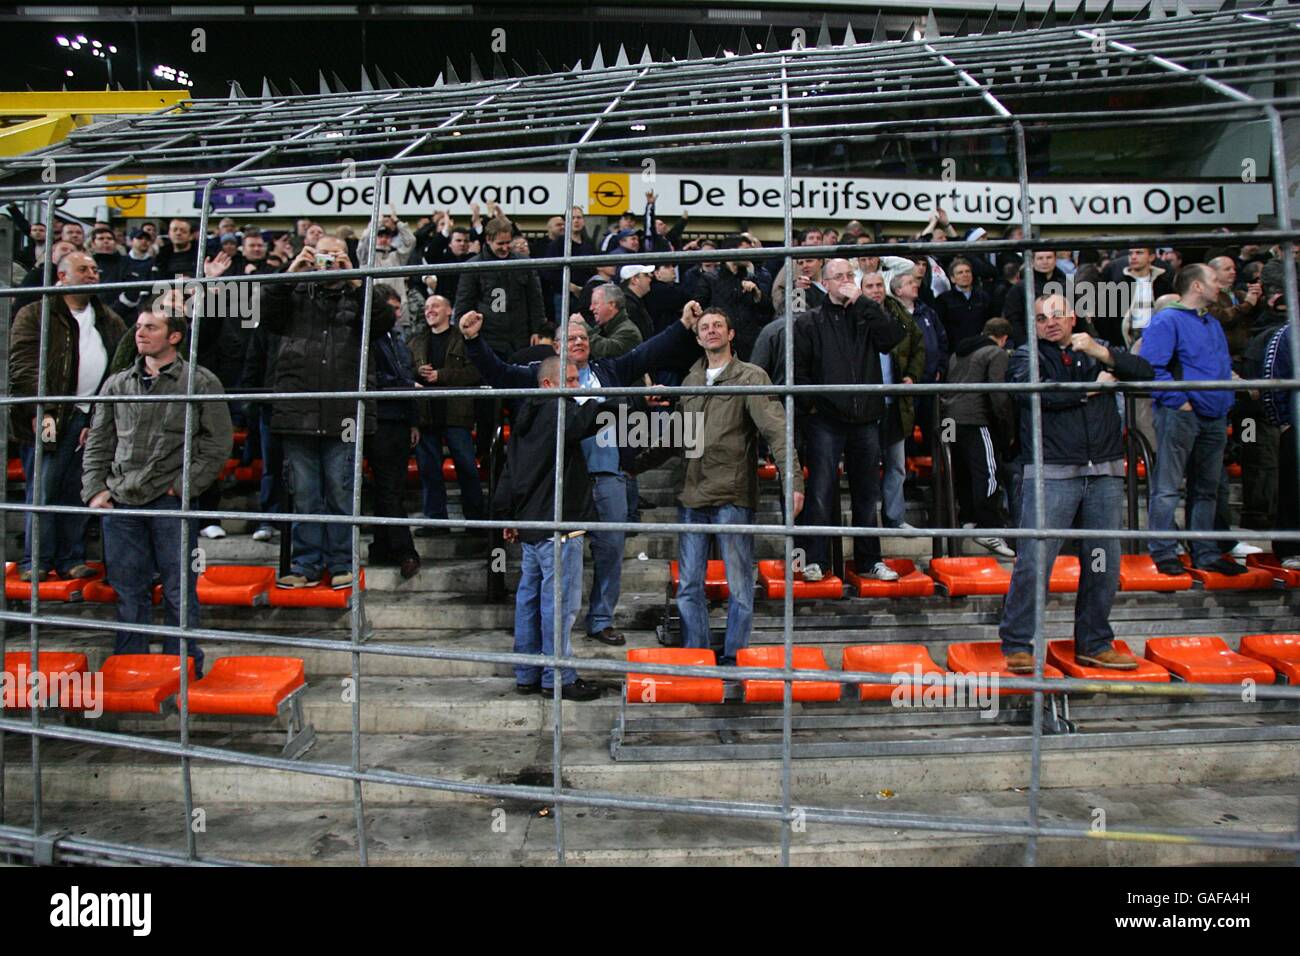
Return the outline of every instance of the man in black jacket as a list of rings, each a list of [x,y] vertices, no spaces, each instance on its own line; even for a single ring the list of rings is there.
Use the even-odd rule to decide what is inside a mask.
[[[976,284],[971,260],[959,257],[953,260],[948,271],[952,282],[952,288],[938,296],[936,309],[947,336],[948,341],[954,345],[975,336],[981,336],[984,325],[994,314],[991,295]]]
[[[1122,520],[1125,458],[1121,423],[1114,395],[1104,392],[1059,391],[1041,394],[1044,521],[1048,529],[1079,527],[1091,530],[1118,530]],[[1063,296],[1051,295],[1035,300],[1039,378],[1044,382],[1152,381],[1155,373],[1146,358],[1113,349],[1084,332],[1075,332],[1076,315]],[[1117,538],[1081,539],[1080,576],[1075,612],[1074,656],[1082,664],[1121,670],[1136,670],[1136,659],[1113,649],[1114,634],[1108,619],[1119,581],[1120,549]],[[1021,539],[999,630],[1008,670],[1019,675],[1033,673],[1034,591],[1037,546],[1029,539]],[[1020,407],[1020,445],[1025,466],[1020,527],[1035,528],[1036,507],[1030,392],[1018,392],[1015,397]],[[1016,350],[1007,369],[1007,382],[1029,382],[1029,344]],[[1062,539],[1044,539],[1042,558],[1045,584],[1062,545]]]
[[[1038,250],[1033,253],[1032,264],[1033,289],[1032,293],[1034,300],[1048,293],[1065,294],[1067,288],[1065,275],[1056,265],[1055,251],[1047,250]],[[1004,303],[1002,315],[1012,323],[1012,340],[1018,348],[1034,338],[1034,320],[1026,321],[1024,288],[1017,287],[1008,290]]]
[[[748,362],[760,331],[774,316],[771,299],[762,290],[755,278],[753,262],[744,261],[729,261],[724,263],[712,274],[701,271],[696,289],[699,305],[703,308],[721,308],[731,317],[736,334],[732,344],[734,354],[742,360]]]
[[[374,474],[374,512],[377,517],[407,517],[401,500],[406,483],[409,459],[420,438],[415,399],[393,399],[378,402],[378,425],[374,439],[367,443],[367,456]],[[416,387],[414,361],[399,329],[395,326],[373,342],[377,380],[380,389],[408,390]],[[370,556],[370,564],[396,564],[403,579],[414,577],[420,571],[420,562],[408,526],[376,525]],[[396,289],[386,284],[375,284],[373,293],[384,300],[395,313],[401,310],[401,298]]]
[[[843,456],[849,481],[854,527],[878,527],[881,455],[879,423],[885,412],[884,398],[880,394],[831,392],[815,396],[801,396],[796,399],[809,474],[805,516],[808,525],[834,524],[839,461]],[[888,353],[904,339],[903,326],[874,302],[862,296],[851,264],[845,259],[830,259],[823,275],[828,299],[796,321],[794,332],[795,384],[845,385],[883,383],[880,355]],[[878,537],[854,537],[854,558],[858,573],[884,580],[895,580],[899,575],[883,563]],[[819,581],[829,557],[829,538],[812,536],[804,541],[808,559],[803,571],[805,581]]]
[[[562,520],[570,530],[560,530],[561,625],[560,654],[572,657],[570,634],[581,605],[583,572],[582,525],[597,519],[593,501],[593,485],[584,458],[581,443],[596,433],[601,405],[592,400],[580,405],[572,398],[542,396],[520,400],[507,449],[507,461],[492,501],[493,517],[498,520],[549,521],[554,519],[555,453],[560,412],[565,416]],[[552,532],[511,528],[504,531],[504,539],[522,544],[521,578],[517,589],[513,651],[526,654],[553,654],[555,649],[554,606],[556,563]],[[541,389],[580,388],[577,366],[568,363],[561,379],[559,356],[552,356],[536,365],[536,383]],[[526,694],[553,692],[555,677],[554,668],[532,665],[515,666],[517,693]],[[561,669],[562,698],[583,701],[599,698],[599,686],[578,678],[574,668]]]
[[[263,286],[260,324],[279,337],[269,384],[273,392],[305,393],[305,399],[273,402],[272,431],[281,438],[296,514],[352,514],[353,462],[357,439],[356,402],[352,399],[313,397],[310,392],[357,389],[364,313],[360,280],[337,280],[306,283],[267,283]],[[352,587],[350,527],[342,523],[319,524],[299,521],[294,523],[291,571],[276,582],[282,589],[314,586],[328,573],[331,587],[340,589]],[[344,240],[324,235],[314,247],[306,245],[287,270],[293,272],[353,268]],[[382,297],[372,301],[371,340],[380,339],[395,326],[396,315]],[[375,433],[375,401],[365,404],[365,434]],[[367,388],[376,387],[373,350],[367,368]]]
[[[547,320],[542,300],[540,281],[535,270],[481,268],[463,274],[457,288],[454,301],[454,315],[456,320],[467,312],[477,311],[484,317],[483,336],[487,344],[503,358],[531,343],[530,338],[539,331]],[[493,264],[523,258],[510,251],[513,227],[507,219],[490,220],[485,227],[485,247],[474,261]]]

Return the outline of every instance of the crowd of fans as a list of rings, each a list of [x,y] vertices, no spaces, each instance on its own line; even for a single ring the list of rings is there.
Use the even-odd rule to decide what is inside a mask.
[[[427,272],[374,282],[368,304],[359,279],[256,283],[257,323],[203,311],[194,390],[304,394],[241,406],[207,402],[191,422],[191,492],[202,510],[219,510],[232,427],[246,429],[243,456],[265,462],[258,509],[273,514],[288,497],[298,514],[351,514],[356,401],[308,394],[358,388],[363,317],[370,308],[367,389],[580,387],[594,394],[565,401],[565,523],[573,522],[557,568],[548,533],[520,530],[524,577],[516,595],[516,650],[565,650],[581,604],[582,537],[590,537],[594,573],[584,630],[590,638],[617,646],[624,533],[582,531],[586,521],[634,522],[644,506],[636,475],[682,456],[679,521],[703,527],[679,537],[679,607],[687,646],[719,646],[725,664],[747,643],[752,621],[753,535],[717,535],[731,590],[725,638],[712,639],[703,587],[711,524],[755,524],[761,461],[786,461],[784,404],[762,395],[709,395],[711,386],[786,382],[786,305],[794,312],[793,383],[829,386],[795,399],[794,511],[798,525],[836,525],[842,465],[854,528],[909,529],[907,457],[949,445],[961,523],[974,530],[1029,526],[1034,513],[1029,395],[980,390],[980,384],[1028,381],[1031,347],[1044,380],[1081,382],[1226,380],[1292,377],[1280,248],[1033,250],[1028,296],[1016,252],[945,254],[945,242],[990,238],[983,227],[960,233],[940,210],[917,236],[925,255],[772,258],[753,235],[687,238],[687,217],[671,224],[657,216],[652,192],[640,217],[629,212],[594,236],[580,208],[548,220],[545,235],[528,237],[494,203],[462,224],[445,210],[406,224],[390,209],[373,234],[301,220],[282,233],[221,219],[210,236],[196,236],[185,218],[130,228],[64,222],[57,237],[32,224],[18,256],[30,270],[20,285],[38,287],[47,241],[62,294],[51,296],[46,392],[85,398],[74,406],[13,407],[13,435],[29,475],[37,441],[45,445],[41,503],[177,508],[184,407],[94,403],[95,393],[140,394],[185,389],[189,351],[186,294],[145,289],[79,294],[76,287],[100,282],[338,271],[363,263],[427,266]],[[1140,432],[1154,451],[1149,528],[1171,533],[1148,546],[1159,572],[1183,573],[1174,513],[1185,492],[1188,529],[1221,532],[1223,540],[1193,539],[1186,557],[1197,567],[1231,575],[1251,550],[1238,529],[1296,528],[1295,432],[1285,391],[1161,390],[1132,404],[1103,389],[1042,394],[1044,505],[1051,527],[1121,528],[1126,428]],[[423,536],[452,532],[442,462],[452,458],[464,518],[551,519],[558,407],[552,398],[504,402],[483,398],[372,400],[363,417],[375,516],[405,517],[401,492],[414,454],[422,491]],[[104,521],[105,556],[125,622],[147,620],[147,596],[137,584],[161,573],[170,613],[187,573],[167,550],[168,535],[115,518]],[[1106,560],[1084,563],[1075,626],[1080,658],[1124,670],[1136,663],[1113,650],[1107,619],[1118,576],[1118,541],[1092,538]],[[352,585],[348,525],[294,521],[286,588]],[[1031,667],[1033,552],[992,534],[974,536],[975,546],[1016,561],[1001,632],[1011,669]],[[20,575],[87,577],[85,515],[48,515],[40,555],[24,554]],[[643,447],[598,411],[653,412],[670,409],[701,422],[697,448]],[[14,395],[36,393],[40,301],[20,298],[11,333],[10,372]],[[420,558],[407,528],[377,525],[368,561],[419,574]],[[583,265],[595,252],[653,253],[713,249],[740,250],[744,257],[673,264]],[[585,700],[597,692],[573,673],[520,667],[516,679],[523,694],[563,683],[565,696]],[[512,427],[504,473],[490,501],[478,470],[503,419]],[[863,576],[892,581],[880,535],[853,537],[853,566]],[[839,229],[810,226],[797,235],[801,247],[876,243],[858,220]],[[645,384],[700,386],[702,393],[673,401],[603,396],[600,390]],[[828,536],[799,537],[802,579],[816,582],[830,571]],[[957,387],[938,396],[836,391],[835,385],[948,383]],[[563,315],[565,269],[517,267],[514,262],[569,253],[577,258],[567,273],[569,315]],[[1241,462],[1245,500],[1236,523],[1228,505],[1227,465]],[[553,633],[552,585],[557,570],[564,583],[563,634]],[[1300,567],[1300,547],[1280,539],[1273,548],[1288,567]],[[220,522],[204,522],[203,537],[225,536]],[[450,273],[444,267],[468,261],[483,267]],[[269,541],[277,532],[265,523],[252,536]]]

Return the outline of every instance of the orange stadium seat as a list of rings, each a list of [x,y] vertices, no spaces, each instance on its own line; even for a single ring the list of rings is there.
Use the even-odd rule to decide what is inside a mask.
[[[842,579],[832,574],[827,574],[818,582],[804,581],[802,572],[796,571],[793,577],[793,596],[795,600],[839,599],[843,596],[844,585]],[[784,579],[785,571],[784,562],[779,560],[759,560],[758,565],[758,573],[765,595],[770,599],[784,599]]]
[[[947,662],[949,670],[957,673],[998,675],[999,679],[1023,678],[1031,675],[1016,675],[1007,669],[999,641],[985,642],[968,642],[952,644],[947,647]],[[1043,675],[1045,679],[1061,679],[1065,674],[1045,659]],[[1033,691],[999,688],[999,695],[1028,695]]]
[[[196,714],[276,716],[280,705],[291,693],[306,684],[302,659],[282,657],[229,657],[217,660],[205,677],[189,687],[189,711]]]
[[[1282,567],[1282,560],[1272,553],[1248,555],[1246,563],[1248,567],[1259,568],[1266,570],[1289,588],[1300,587],[1300,572]]]
[[[267,604],[267,593],[275,587],[276,569],[261,566],[215,565],[207,568],[199,578],[196,586],[200,605],[253,606]]]
[[[1010,571],[992,557],[944,557],[931,559],[929,573],[946,588],[948,595],[954,597],[970,595],[1004,595],[1008,592],[1011,576]]]
[[[1068,555],[1057,557],[1049,579],[1049,593],[1076,593],[1079,586],[1081,567],[1078,557]]]
[[[1147,639],[1145,657],[1161,665],[1187,682],[1235,684],[1248,678],[1264,684],[1272,684],[1275,680],[1275,671],[1267,663],[1236,653],[1229,648],[1223,638],[1215,636],[1178,636]]]
[[[1266,663],[1284,676],[1288,684],[1300,685],[1300,634],[1258,634],[1245,636],[1240,641],[1240,653],[1244,656]]]
[[[1140,682],[1167,682],[1171,680],[1169,672],[1163,667],[1151,660],[1137,658],[1137,670],[1124,671],[1079,664],[1074,658],[1074,640],[1053,640],[1048,643],[1047,662],[1058,668],[1071,678]],[[1117,639],[1113,642],[1115,651],[1126,654],[1134,654],[1125,641]]]
[[[627,676],[626,700],[630,703],[722,703],[724,694],[723,679],[661,674],[641,674],[629,672]],[[640,663],[694,666],[716,666],[715,654],[711,649],[695,648],[642,648],[627,650],[626,657],[629,662]]]
[[[21,458],[9,458],[7,464],[7,477],[9,481],[16,482],[21,482],[25,481],[25,474],[23,468]]]
[[[267,600],[271,607],[307,607],[348,608],[353,589],[349,588],[334,590],[322,582],[312,587],[293,589],[288,589],[273,587],[267,592]],[[365,568],[360,570],[360,588],[365,591],[366,585]]]
[[[842,670],[892,675],[902,673],[913,675],[918,669],[921,674],[946,674],[946,670],[935,664],[925,646],[918,644],[873,644],[845,647],[842,657]],[[889,700],[899,684],[859,684],[859,700]]]
[[[263,474],[263,463],[261,459],[255,459],[248,465],[240,465],[235,468],[234,473],[237,482],[241,484],[254,484],[261,481]]]
[[[75,602],[83,599],[82,593],[88,582],[94,579],[74,579],[60,578],[54,572],[38,585],[39,600],[55,602]],[[20,580],[16,562],[7,562],[5,568],[5,597],[10,600],[31,600],[31,584]]]
[[[830,681],[805,681],[797,680],[792,682],[792,700],[827,702],[840,700],[841,683]],[[736,666],[783,668],[785,661],[785,652],[782,646],[764,646],[741,649],[737,654]],[[744,700],[748,703],[782,702],[784,681],[763,679],[745,680]],[[829,670],[822,648],[814,647],[792,647],[794,669],[817,670]]]
[[[134,655],[114,655],[107,658],[100,672],[103,676],[103,710],[114,713],[143,713],[160,714],[165,701],[178,693],[180,685],[180,672],[179,657],[175,655],[138,654]],[[187,658],[189,681],[194,682],[195,670],[193,658]]]
[[[1120,591],[1138,591],[1171,592],[1186,590],[1192,588],[1193,580],[1190,574],[1174,575],[1166,575],[1159,572],[1149,554],[1127,555],[1121,556],[1120,577]]]
[[[1187,555],[1182,555],[1182,563],[1188,568],[1189,574],[1207,590],[1269,590],[1278,586],[1274,575],[1267,570],[1259,567],[1247,567],[1244,574],[1236,575],[1227,575],[1192,567],[1190,559]]]
[[[49,688],[52,675],[86,675],[90,672],[86,654],[71,652],[45,651],[39,652],[37,658],[38,672],[44,676],[45,687]],[[18,692],[16,703],[22,708],[28,704],[27,694],[29,689],[31,655],[29,651],[12,651],[4,655],[4,672]],[[55,704],[61,707],[71,703],[64,698]],[[60,685],[66,693],[69,689],[66,685]],[[23,677],[28,679],[20,680],[20,670]],[[3,700],[0,700],[0,707],[4,706]]]
[[[887,558],[883,562],[900,575],[896,581],[885,581],[858,575],[854,561],[847,561],[845,565],[846,579],[851,587],[856,588],[858,596],[877,598],[929,597],[935,594],[935,579],[918,570],[912,560],[901,558]]]
[[[729,589],[726,577],[724,560],[708,560],[706,568],[705,589],[706,598],[710,600],[726,600],[729,596]],[[679,562],[674,560],[669,563],[671,592],[674,597],[677,593],[680,581],[680,573]]]

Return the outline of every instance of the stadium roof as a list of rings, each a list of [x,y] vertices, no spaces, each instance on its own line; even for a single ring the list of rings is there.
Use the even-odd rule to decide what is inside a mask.
[[[203,184],[212,176],[256,176],[260,183],[299,181],[346,171],[360,180],[384,172],[563,167],[570,162],[637,163],[648,157],[774,148],[788,135],[796,146],[878,138],[983,135],[1015,125],[1059,129],[1258,118],[1270,107],[1286,113],[1300,103],[1292,84],[1300,78],[1300,9],[1276,8],[1178,15],[1128,21],[1075,22],[1035,29],[900,41],[823,33],[801,48],[707,58],[694,49],[685,61],[657,62],[647,48],[639,57],[620,50],[614,62],[579,63],[569,70],[532,76],[499,60],[462,78],[450,63],[432,87],[396,89],[379,73],[358,92],[325,92],[287,97],[265,83],[260,96],[247,96],[236,86],[228,100],[195,100],[143,117],[127,117],[79,129],[58,145],[6,161],[0,169],[0,199],[33,199],[58,188],[66,195],[103,194],[94,181],[107,174],[147,173],[149,190]],[[1158,93],[1158,103],[1136,94]]]

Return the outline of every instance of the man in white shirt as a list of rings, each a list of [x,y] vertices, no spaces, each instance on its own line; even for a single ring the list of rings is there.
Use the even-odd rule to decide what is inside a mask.
[[[122,320],[91,294],[77,294],[73,287],[99,282],[99,273],[94,258],[83,252],[71,252],[59,262],[57,285],[70,288],[66,294],[50,297],[45,372],[45,395],[75,395],[86,400],[71,405],[44,403],[40,422],[35,417],[35,402],[13,407],[11,421],[14,437],[20,444],[26,483],[26,502],[34,503],[36,486],[40,486],[39,504],[81,506],[82,453],[90,425],[91,399],[99,390],[118,340],[125,330]],[[31,517],[29,513],[20,578],[41,580],[52,569],[62,577],[83,578],[95,574],[87,565],[84,541],[87,515],[49,514],[43,516],[39,559],[33,571],[31,539]],[[10,370],[12,395],[36,395],[39,370],[41,302],[24,306],[15,316],[11,335]],[[40,482],[34,480],[35,442],[44,444]]]

